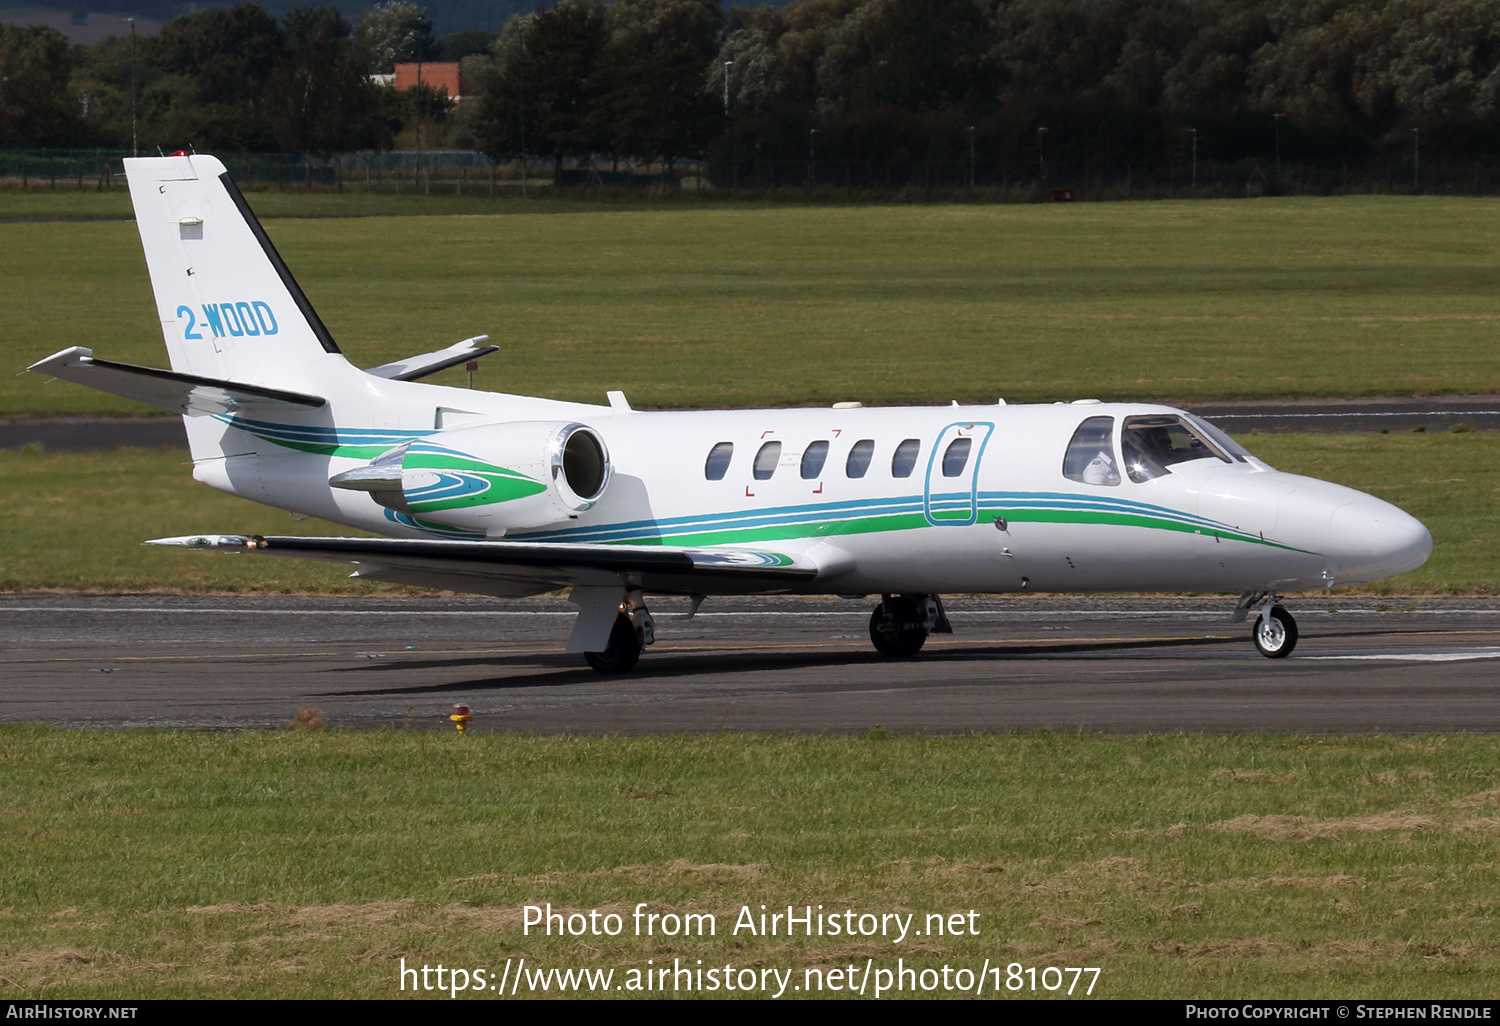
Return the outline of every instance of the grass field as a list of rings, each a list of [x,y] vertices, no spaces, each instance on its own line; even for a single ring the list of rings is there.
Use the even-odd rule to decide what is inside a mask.
[[[364,594],[397,588],[347,580],[346,569],[305,561],[252,559],[140,547],[145,538],[204,532],[283,534],[347,534],[351,530],[316,520],[292,521],[287,514],[217,493],[193,481],[185,452],[121,450],[95,453],[0,452],[0,475],[10,486],[0,493],[0,519],[8,525],[5,544],[0,547],[0,591],[51,589],[98,591],[314,591]],[[1500,433],[1472,432],[1460,434],[1270,435],[1240,436],[1245,445],[1277,468],[1346,484],[1396,503],[1426,523],[1436,539],[1433,557],[1422,569],[1360,589],[1380,594],[1500,594]]]
[[[1122,398],[1179,400],[1247,396],[1500,392],[1500,366],[1493,358],[1500,200],[1350,196],[1345,198],[1013,206],[830,206],[493,204],[475,198],[475,208],[515,210],[509,215],[278,218],[267,227],[350,358],[367,366],[486,332],[504,349],[481,364],[481,387],[591,401],[621,387],[638,407],[796,405],[858,399],[869,403]],[[161,366],[164,355],[134,224],[110,222],[0,224],[0,351],[14,371],[70,343],[116,359]],[[0,409],[6,413],[135,412],[140,406],[34,375],[0,375]],[[265,210],[333,212],[332,197],[252,196]],[[346,214],[372,202],[349,196]],[[437,379],[459,384],[461,369]]]
[[[1495,737],[1105,736],[1038,733],[992,736],[710,737],[570,738],[438,733],[87,733],[0,727],[6,827],[0,846],[0,997],[397,997],[397,960],[493,970],[520,956],[537,968],[647,968],[647,962],[787,969],[856,965],[981,968],[981,963],[1100,967],[1096,997],[1492,997],[1499,958],[1495,884],[1499,741]],[[978,936],[789,939],[730,932],[743,904],[878,913],[977,912]],[[521,905],[547,902],[566,911],[600,910],[715,913],[715,937],[523,937]]]

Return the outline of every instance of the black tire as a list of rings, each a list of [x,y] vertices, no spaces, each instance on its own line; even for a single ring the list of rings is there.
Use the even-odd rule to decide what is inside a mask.
[[[870,635],[873,646],[881,655],[891,658],[901,658],[913,656],[922,648],[927,637],[927,632],[916,619],[915,604],[905,600],[893,600],[893,621],[888,630],[884,614],[884,606],[877,606],[872,614],[870,624]]]
[[[1285,658],[1295,649],[1298,639],[1298,630],[1295,619],[1284,607],[1275,604],[1270,611],[1269,617],[1263,620],[1258,617],[1252,632],[1252,636],[1257,649],[1264,656],[1271,658]]]
[[[603,652],[584,652],[585,661],[596,671],[603,674],[621,674],[629,672],[639,660],[642,650],[641,642],[629,618],[622,614],[615,621],[607,646]]]

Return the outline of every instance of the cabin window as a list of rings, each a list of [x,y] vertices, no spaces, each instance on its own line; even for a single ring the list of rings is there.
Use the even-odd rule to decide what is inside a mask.
[[[872,459],[874,448],[874,440],[864,439],[855,442],[846,460],[846,477],[853,479],[864,478]]]
[[[891,473],[894,478],[906,478],[911,476],[916,463],[920,448],[920,443],[918,439],[905,439],[896,448],[892,458]]]
[[[1075,431],[1070,441],[1063,460],[1063,474],[1067,479],[1095,486],[1116,486],[1121,480],[1113,445],[1114,417],[1100,416],[1085,419]]]
[[[801,459],[800,470],[802,479],[809,480],[818,478],[822,471],[828,454],[829,444],[828,440],[819,440],[811,443],[804,452]]]
[[[967,464],[972,445],[972,439],[967,437],[960,437],[953,440],[945,451],[942,463],[942,475],[947,478],[956,478],[962,475]]]
[[[725,476],[733,454],[733,443],[728,441],[715,444],[708,454],[705,465],[705,476],[707,480],[714,481],[722,480]]]
[[[1127,471],[1133,482],[1142,483],[1169,473],[1172,465],[1212,457],[1228,464],[1232,459],[1183,417],[1175,414],[1161,414],[1126,418],[1122,431],[1121,445]]]
[[[770,441],[761,446],[754,459],[753,475],[756,480],[767,480],[771,478],[779,461],[782,445],[780,441]]]

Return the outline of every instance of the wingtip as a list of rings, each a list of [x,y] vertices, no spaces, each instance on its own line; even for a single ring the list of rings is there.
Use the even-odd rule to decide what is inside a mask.
[[[146,540],[141,543],[145,545],[200,549],[225,550],[248,550],[264,547],[264,540],[256,536],[230,535],[188,535]]]
[[[48,373],[53,368],[67,364],[72,361],[86,360],[93,357],[93,350],[89,348],[80,346],[72,346],[59,351],[29,366],[26,370],[44,373]]]

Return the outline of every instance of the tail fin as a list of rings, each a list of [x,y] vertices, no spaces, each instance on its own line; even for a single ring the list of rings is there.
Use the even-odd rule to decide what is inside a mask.
[[[341,352],[221,163],[208,155],[178,155],[170,157],[126,159],[124,164],[172,369],[176,372],[254,384],[297,387],[299,367]]]

